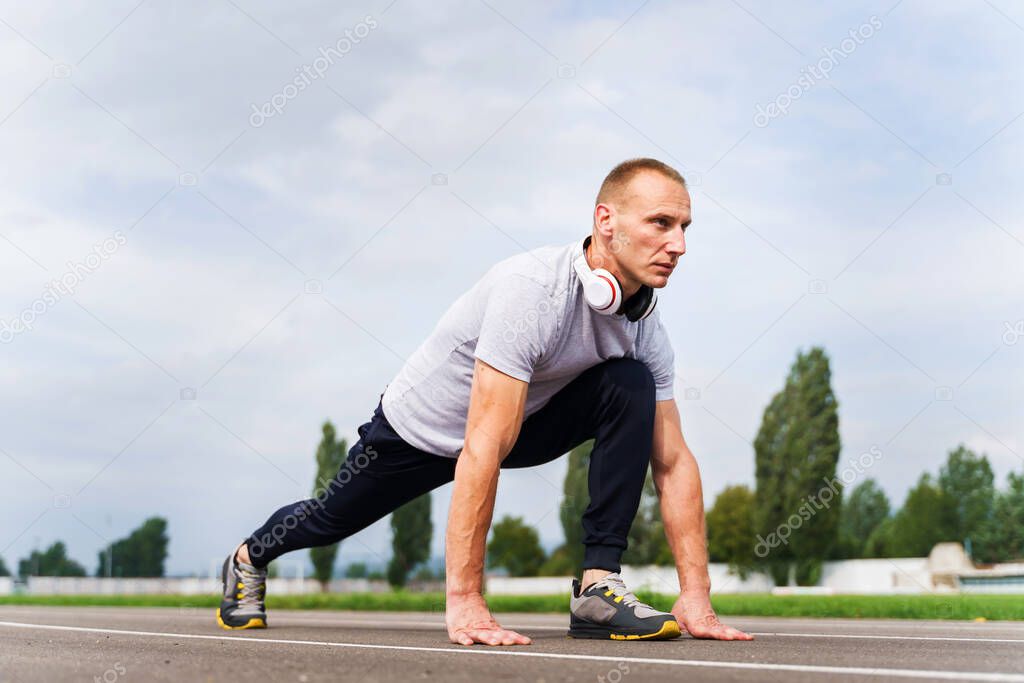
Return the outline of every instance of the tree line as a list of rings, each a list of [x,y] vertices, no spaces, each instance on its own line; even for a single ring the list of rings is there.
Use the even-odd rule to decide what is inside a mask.
[[[163,577],[169,539],[167,532],[167,520],[161,517],[153,517],[146,520],[126,537],[111,543],[98,553],[98,566],[95,575],[99,577]],[[17,562],[18,576],[22,579],[32,576],[86,577],[88,573],[81,564],[68,557],[65,543],[57,541],[44,550],[34,550],[25,558]],[[0,576],[10,576],[9,570],[0,557]]]
[[[783,386],[766,407],[754,445],[756,489],[733,485],[720,494],[707,515],[711,559],[728,563],[743,575],[754,568],[767,572],[778,584],[794,581],[803,586],[817,583],[824,560],[880,557],[918,557],[927,555],[937,542],[960,541],[976,562],[998,562],[1024,557],[1024,474],[1010,473],[1005,489],[996,489],[992,468],[985,454],[978,454],[962,444],[950,450],[936,477],[925,472],[907,495],[902,507],[895,511],[874,478],[865,476],[869,469],[887,456],[881,448],[874,445],[837,473],[839,451],[838,404],[831,387],[831,373],[827,354],[821,347],[798,353]],[[843,489],[857,482],[846,496]]]

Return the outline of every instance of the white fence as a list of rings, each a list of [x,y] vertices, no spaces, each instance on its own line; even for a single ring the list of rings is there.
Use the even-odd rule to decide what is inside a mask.
[[[776,589],[771,578],[764,574],[754,573],[742,578],[732,573],[726,564],[712,563],[708,567],[712,593],[762,593],[813,592],[817,594],[913,594],[956,591],[967,593],[995,592],[1002,593],[1024,593],[1024,565],[1003,565],[984,570],[963,570],[953,582],[947,583],[935,580],[940,573],[929,558],[893,558],[846,560],[824,562],[818,586],[811,589]],[[561,594],[568,591],[572,577],[507,578],[503,577],[488,577],[487,592],[491,594]],[[631,589],[673,594],[680,590],[675,568],[654,566],[623,566],[622,571],[623,578]],[[970,581],[975,576],[984,577],[984,582]],[[1008,576],[997,581],[1004,573]]]
[[[659,593],[672,594],[679,592],[678,576],[674,567],[654,566],[642,567],[624,566],[622,572],[623,578],[632,590],[646,590]],[[768,592],[773,588],[773,582],[764,574],[753,574],[744,579],[730,572],[728,565],[719,563],[710,563],[708,567],[712,593],[739,593]]]

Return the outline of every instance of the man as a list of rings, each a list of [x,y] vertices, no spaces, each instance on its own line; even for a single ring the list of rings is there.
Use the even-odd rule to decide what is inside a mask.
[[[674,353],[655,309],[655,290],[664,287],[685,249],[685,231],[690,223],[690,199],[684,179],[674,168],[653,159],[634,159],[618,165],[605,179],[597,196],[591,236],[567,245],[537,249],[499,262],[449,308],[433,331],[386,388],[370,421],[359,427],[359,440],[324,496],[282,507],[226,558],[223,569],[224,593],[217,620],[225,628],[265,627],[265,566],[284,552],[339,542],[418,496],[454,479],[446,539],[446,625],[453,643],[501,645],[530,644],[530,638],[499,626],[482,596],[485,549],[500,469],[541,465],[594,438],[588,476],[590,503],[582,517],[585,551],[581,580],[573,580],[569,636],[627,640],[675,638],[681,634],[680,624],[694,637],[746,641],[750,636],[720,623],[710,604],[702,492],[697,464],[683,437],[673,395]],[[670,613],[656,611],[629,592],[618,572],[650,464],[659,495],[667,538],[676,562],[681,592]]]

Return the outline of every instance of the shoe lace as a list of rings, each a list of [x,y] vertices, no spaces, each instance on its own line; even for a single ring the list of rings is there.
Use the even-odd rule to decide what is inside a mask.
[[[248,570],[243,567],[238,567],[237,570],[240,580],[236,586],[238,590],[236,596],[238,600],[239,604],[262,607],[266,586],[266,577],[264,572],[253,572]]]
[[[639,600],[636,595],[627,589],[623,580],[620,576],[614,574],[608,576],[601,583],[605,586],[607,590],[611,590],[616,597],[623,597],[621,602],[630,607],[641,606],[650,607]]]

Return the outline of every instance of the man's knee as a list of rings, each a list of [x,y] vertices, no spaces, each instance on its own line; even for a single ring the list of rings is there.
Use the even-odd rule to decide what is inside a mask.
[[[615,389],[615,393],[619,393],[646,398],[653,400],[655,393],[655,381],[653,375],[647,365],[635,358],[615,358],[604,362],[600,366],[604,381]]]

